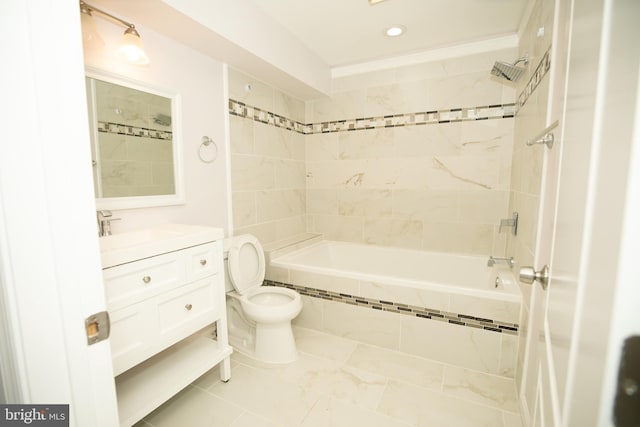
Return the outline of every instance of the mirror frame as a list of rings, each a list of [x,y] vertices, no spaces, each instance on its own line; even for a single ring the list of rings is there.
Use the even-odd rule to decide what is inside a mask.
[[[162,195],[95,198],[96,210],[116,210],[179,205],[185,203],[183,164],[181,101],[181,95],[177,92],[139,81],[92,67],[85,67],[85,77],[99,80],[171,99],[172,135],[173,159],[175,194]],[[89,144],[96,145],[98,140],[98,133],[96,120],[95,101],[88,107],[89,127],[91,140]]]

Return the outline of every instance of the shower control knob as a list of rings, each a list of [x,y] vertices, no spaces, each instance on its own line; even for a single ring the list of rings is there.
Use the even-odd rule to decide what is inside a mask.
[[[519,275],[520,281],[527,284],[531,284],[535,281],[539,281],[544,291],[548,288],[549,269],[546,264],[542,269],[536,272],[532,266],[526,266],[520,268]]]

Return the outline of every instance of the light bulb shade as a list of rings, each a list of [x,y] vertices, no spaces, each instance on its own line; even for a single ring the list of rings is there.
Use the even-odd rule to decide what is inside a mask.
[[[83,41],[83,45],[86,50],[100,49],[104,47],[104,41],[98,32],[95,23],[91,14],[87,11],[82,11],[81,16],[81,22]]]
[[[146,54],[141,40],[139,35],[135,28],[131,27],[125,31],[121,41],[119,50],[126,58],[130,62],[134,64],[141,65],[149,64],[149,59]]]

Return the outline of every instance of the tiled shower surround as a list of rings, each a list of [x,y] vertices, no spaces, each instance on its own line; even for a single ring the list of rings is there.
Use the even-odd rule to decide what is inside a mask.
[[[348,241],[426,250],[502,255],[504,245],[495,228],[506,209],[508,187],[504,179],[509,169],[512,123],[514,104],[453,109],[445,111],[422,112],[304,125],[295,123],[293,131],[306,134],[306,218],[308,231],[320,233],[333,240]],[[230,110],[232,114],[262,123],[291,125],[292,122],[230,99]],[[470,241],[464,239],[469,235],[474,236]],[[285,201],[281,208],[299,206],[287,206]]]
[[[336,80],[335,92],[331,97],[303,103],[238,72],[230,71],[230,100],[234,233],[251,232],[266,244],[305,232],[319,233],[332,240],[446,252],[503,256],[507,234],[498,232],[499,220],[511,216],[507,209],[512,151],[515,91],[489,76],[493,61],[515,55],[512,49],[419,66]]]
[[[521,266],[534,265],[534,257],[536,250],[536,241],[540,187],[542,178],[543,158],[546,147],[541,145],[530,147],[523,143],[546,128],[548,102],[551,37],[552,31],[545,32],[544,37],[537,37],[538,28],[554,28],[553,20],[555,1],[536,0],[529,19],[522,33],[525,37],[520,40],[519,57],[527,53],[530,61],[527,75],[522,76],[516,87],[518,95],[518,110],[514,128],[514,146],[509,204],[509,210],[520,212],[519,231],[517,236],[509,236],[507,244],[507,256],[513,256],[516,262],[515,268],[516,272]],[[526,336],[529,328],[528,321],[530,312],[531,292],[532,286],[521,285],[522,303],[520,346],[524,349]],[[516,372],[523,373],[524,352],[520,352]],[[531,398],[537,395],[535,389],[531,389],[524,393]],[[529,401],[527,406],[533,409],[533,401]],[[529,381],[529,385],[535,387],[536,381]],[[516,377],[519,385],[522,378]]]
[[[532,74],[518,87],[519,99],[516,105],[516,89],[488,75],[494,60],[512,60],[518,56],[513,49],[334,80],[334,95],[305,104],[234,70],[230,74],[230,100],[234,234],[251,232],[267,245],[306,232],[322,234],[326,239],[443,252],[504,256],[507,234],[497,232],[500,219],[510,217],[509,194],[513,181],[514,115],[530,101],[549,68],[542,55],[533,57]],[[305,309],[296,321],[300,325],[369,343],[499,375],[515,376],[518,336],[468,326],[434,321],[418,315],[362,308],[345,300],[350,296],[338,293],[340,301],[314,294],[304,295]],[[432,344],[440,342],[454,343],[453,347]],[[533,220],[527,211],[524,222]]]

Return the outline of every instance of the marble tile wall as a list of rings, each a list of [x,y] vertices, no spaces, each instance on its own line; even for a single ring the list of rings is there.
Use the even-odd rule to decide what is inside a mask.
[[[232,199],[233,213],[233,234],[252,233],[264,244],[283,239],[306,231],[305,144],[303,134],[256,120],[241,117],[231,114],[230,119]],[[234,70],[229,69],[229,94],[230,98],[299,122],[304,122],[305,104],[258,80]]]
[[[514,121],[509,105],[515,102],[515,91],[489,75],[493,61],[517,55],[514,49],[484,54],[336,79],[333,96],[309,102],[306,121],[328,131],[310,133],[306,138],[306,201],[309,231],[324,234],[329,239],[424,250],[504,256],[506,233],[498,234],[499,219],[508,217]],[[390,126],[342,131],[324,125],[337,122],[385,119],[390,120],[415,113],[432,111],[445,118],[418,125]],[[489,106],[505,107],[510,114],[480,120],[467,113]]]
[[[507,233],[498,234],[499,219],[508,217],[513,134],[515,91],[488,74],[494,60],[515,56],[515,48],[362,75],[335,79],[333,96],[304,103],[235,70],[230,70],[232,176],[234,233],[251,232],[266,244],[305,231],[319,233],[330,239],[436,251],[503,256]]]
[[[303,285],[271,281],[265,281],[264,286],[276,286],[288,288],[294,290],[300,294],[316,298],[334,301],[367,309],[390,312],[423,319],[453,324],[460,326],[513,335],[518,335],[518,327],[516,323],[519,311],[519,304],[467,296],[452,295],[449,303],[449,295],[443,295],[440,299],[447,299],[447,309],[436,309],[434,304],[417,302],[415,298],[399,302],[395,295],[390,298],[382,299],[379,292],[370,292],[372,288],[377,288],[378,284],[370,283],[359,283],[361,291],[351,294],[343,292],[336,292],[308,286],[309,281],[305,281]],[[320,275],[304,272],[303,275],[309,278],[318,279]],[[413,289],[400,289],[399,296],[403,293],[408,294]],[[332,281],[333,277],[325,276],[326,282]],[[389,295],[393,292],[389,291],[383,293]],[[459,302],[466,298],[465,304]],[[389,290],[394,286],[387,286]]]
[[[536,0],[523,32],[519,48],[519,56],[529,54],[529,62],[526,73],[522,76],[517,85],[518,100],[516,104],[518,111],[515,119],[514,132],[514,140],[509,201],[509,211],[519,211],[519,230],[517,236],[509,236],[507,243],[507,256],[513,256],[516,262],[514,270],[518,271],[521,266],[533,265],[536,245],[537,226],[544,152],[546,148],[541,145],[530,147],[525,145],[525,141],[536,135],[546,127],[549,90],[549,52],[552,34],[554,6],[554,0]],[[531,289],[530,285],[521,285],[522,297],[520,348],[524,350],[528,327],[528,320],[530,311]],[[525,351],[520,351],[518,355],[516,382],[521,383]],[[539,35],[539,28],[544,28],[544,35]]]
[[[175,194],[171,116],[171,99],[95,79],[95,100],[97,147],[97,156],[99,162],[101,197],[117,197]]]
[[[443,322],[430,321],[416,317],[401,315],[391,312],[367,309],[326,299],[302,295],[305,310],[292,321],[294,325],[329,333],[333,335],[380,347],[430,359],[456,366],[510,378],[514,378],[518,337],[513,335],[466,327]]]

